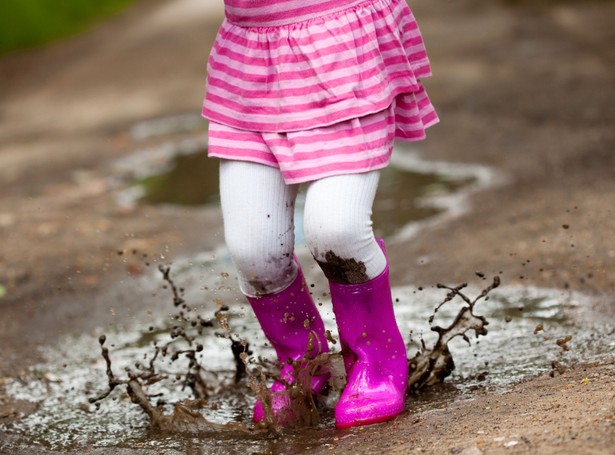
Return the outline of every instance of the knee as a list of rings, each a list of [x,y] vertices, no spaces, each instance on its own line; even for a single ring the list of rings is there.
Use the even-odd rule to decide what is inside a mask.
[[[268,295],[277,292],[287,286],[295,276],[297,267],[294,262],[292,242],[284,242],[277,238],[271,239],[268,232],[262,232],[247,223],[244,228],[225,233],[225,238],[228,250],[236,268],[240,287],[243,293],[250,296]]]
[[[337,204],[328,204],[312,204],[306,207],[304,223],[304,231],[306,242],[313,256],[318,260],[323,259],[325,254],[330,250],[339,253],[347,254],[362,248],[369,244],[373,238],[371,211],[367,210],[363,211]]]
[[[304,231],[306,242],[313,256],[318,260],[323,259],[327,252],[331,251],[338,252],[341,250],[348,251],[349,247],[359,241],[361,236],[360,230],[350,222],[345,220],[329,216],[329,217],[318,219],[306,219],[304,226]]]
[[[369,280],[367,266],[365,260],[365,251],[373,240],[373,235],[370,226],[366,229],[351,222],[342,220],[329,219],[325,222],[316,224],[308,223],[305,227],[306,242],[313,256],[328,279],[340,283],[361,283]]]

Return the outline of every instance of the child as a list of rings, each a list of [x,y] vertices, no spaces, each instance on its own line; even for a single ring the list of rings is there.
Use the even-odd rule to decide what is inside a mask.
[[[404,0],[225,0],[226,15],[209,58],[207,91],[202,114],[209,119],[209,156],[221,158],[220,187],[226,242],[237,269],[240,289],[247,297],[280,362],[282,379],[292,381],[290,360],[299,360],[307,353],[310,333],[317,340],[310,355],[328,351],[323,323],[314,304],[294,254],[293,210],[299,183],[307,183],[304,222],[306,243],[328,280],[348,382],[335,409],[336,427],[344,428],[389,420],[404,411],[408,371],[406,349],[394,317],[384,243],[372,234],[371,212],[381,169],[388,165],[394,139],[413,141],[425,138],[425,129],[439,120],[418,78],[430,76],[429,63],[415,19]],[[288,400],[280,393],[273,400],[274,413],[281,413]],[[314,376],[311,386],[315,393],[322,391],[328,377]],[[264,418],[262,404],[257,402],[253,419],[258,422]],[[284,383],[274,382],[272,392],[285,391]]]

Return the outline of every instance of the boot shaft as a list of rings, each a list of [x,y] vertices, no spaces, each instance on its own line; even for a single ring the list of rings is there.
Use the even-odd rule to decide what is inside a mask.
[[[388,263],[384,271],[376,278],[361,284],[342,284],[330,282],[331,298],[339,332],[347,378],[346,386],[335,409],[336,427],[342,428],[379,423],[393,418],[404,411],[408,377],[408,364],[405,345],[395,319],[389,280]],[[379,244],[384,252],[384,244],[380,239]]]
[[[384,271],[374,279],[361,284],[342,284],[330,282],[331,297],[339,334],[347,374],[356,362],[367,362],[371,365],[370,374],[375,382],[389,376],[395,377],[397,382],[407,383],[408,370],[406,348],[395,318],[389,279],[388,262]],[[378,239],[379,246],[386,252],[382,240]]]
[[[247,298],[267,338],[275,350],[279,360],[283,362],[289,359],[298,360],[304,356],[308,347],[310,333],[314,339],[314,344],[311,348],[310,355],[314,356],[321,352],[328,352],[328,348],[323,321],[312,299],[300,268],[298,268],[297,276],[286,289],[278,293],[266,296],[252,297]]]

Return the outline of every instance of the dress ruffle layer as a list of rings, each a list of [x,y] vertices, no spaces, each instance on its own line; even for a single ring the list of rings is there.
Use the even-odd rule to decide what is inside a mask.
[[[396,139],[417,140],[425,136],[424,130],[439,120],[419,79],[432,75],[429,62],[418,26],[412,13],[404,0],[367,0],[351,8],[297,23],[270,27],[246,27],[224,20],[209,58],[207,91],[202,114],[214,122],[244,130],[264,132],[288,132],[305,130],[331,125],[354,118],[358,118],[395,107]]]

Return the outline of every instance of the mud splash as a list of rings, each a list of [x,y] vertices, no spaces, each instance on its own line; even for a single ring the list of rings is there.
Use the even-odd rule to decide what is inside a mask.
[[[229,431],[252,432],[261,430],[279,432],[281,426],[295,428],[317,425],[321,420],[310,385],[313,377],[330,364],[329,355],[324,354],[311,359],[309,355],[293,363],[293,373],[294,381],[288,384],[289,406],[282,419],[274,417],[272,406],[272,393],[267,386],[269,378],[286,383],[280,376],[269,371],[272,364],[252,357],[248,342],[232,332],[229,322],[228,307],[218,302],[219,308],[214,314],[213,320],[204,319],[187,304],[183,296],[183,289],[176,286],[170,275],[170,267],[161,265],[159,269],[172,294],[173,306],[178,309],[174,317],[176,323],[168,334],[171,340],[161,345],[154,342],[151,353],[145,353],[142,361],[135,362],[133,366],[124,368],[125,377],[120,378],[114,372],[109,349],[105,346],[107,335],[100,335],[101,354],[105,362],[109,389],[88,401],[100,409],[100,402],[110,396],[117,387],[123,386],[132,403],[138,405],[148,417],[150,426],[153,430],[169,433],[183,433],[198,434],[216,431]],[[246,377],[248,386],[263,404],[265,419],[253,427],[237,422],[221,424],[210,421],[202,414],[208,410],[208,400],[219,386],[217,379],[210,374],[204,364],[208,356],[199,340],[206,335],[205,331],[216,326],[218,329],[209,335],[229,340],[235,367],[234,382],[236,386]],[[190,399],[172,403],[166,400],[164,392],[149,394],[149,386],[163,384],[163,389],[168,389],[178,383],[182,390],[189,389],[191,393]],[[168,372],[162,364],[163,359],[168,359],[168,364],[175,366],[175,372]],[[311,339],[308,353],[313,351],[314,338]],[[198,358],[201,352],[205,361]],[[166,412],[170,405],[172,412]]]
[[[146,354],[131,367],[125,367],[125,377],[121,378],[114,373],[109,350],[106,346],[106,334],[99,337],[101,353],[106,365],[108,390],[88,401],[100,408],[99,402],[107,398],[119,386],[124,386],[131,401],[148,416],[151,429],[168,433],[186,433],[197,434],[215,431],[273,431],[279,433],[282,428],[299,428],[318,425],[321,421],[317,400],[310,387],[314,375],[322,374],[323,369],[334,372],[330,389],[337,393],[341,392],[340,369],[332,368],[333,358],[340,358],[339,354],[321,354],[312,359],[309,354],[293,363],[293,381],[287,382],[278,374],[267,371],[273,364],[250,357],[249,342],[232,332],[228,316],[229,308],[221,303],[212,320],[203,319],[183,298],[183,289],[178,287],[170,275],[170,267],[161,265],[158,269],[171,292],[173,304],[177,311],[174,317],[177,323],[169,333],[170,340],[162,345],[154,342],[151,352]],[[487,333],[488,320],[474,314],[476,304],[501,284],[498,276],[476,298],[470,299],[463,291],[468,284],[453,287],[437,285],[449,291],[445,299],[437,306],[429,320],[431,325],[437,312],[458,297],[464,302],[453,322],[446,328],[435,325],[430,328],[439,335],[433,348],[427,348],[423,340],[422,347],[409,362],[409,390],[416,391],[428,386],[443,382],[456,368],[448,343],[457,336],[471,344],[466,332],[473,330],[476,338]],[[216,386],[198,355],[202,352],[206,358],[208,354],[199,341],[214,324],[220,329],[212,334],[217,337],[229,340],[235,364],[234,383],[238,384],[245,376],[249,386],[263,405],[265,419],[253,427],[237,422],[218,424],[207,420],[202,411],[207,411],[207,401]],[[285,383],[290,406],[275,417],[272,406],[272,393],[267,386],[271,379]],[[181,385],[182,390],[190,389],[191,399],[171,403],[167,401],[163,392],[149,393],[150,386],[162,383],[164,389],[169,389],[168,381]],[[177,366],[173,373],[164,370],[161,364],[163,359],[169,359],[169,364]],[[314,338],[311,338],[307,352],[313,352]],[[338,342],[329,334],[332,345]],[[170,413],[165,411],[170,405],[172,409]],[[184,358],[187,362],[179,363],[180,358]]]
[[[462,291],[467,287],[467,283],[454,287],[440,284],[436,287],[449,291],[444,301],[434,310],[434,314],[429,318],[429,323],[432,324],[437,313],[442,307],[457,298],[461,299],[464,304],[448,327],[433,325],[430,329],[438,334],[438,338],[432,348],[427,348],[425,342],[421,339],[421,348],[409,363],[409,390],[419,390],[425,387],[442,383],[455,369],[455,362],[448,346],[455,337],[461,337],[471,346],[471,342],[467,335],[468,331],[473,330],[476,338],[487,335],[488,331],[486,327],[489,323],[485,317],[474,314],[477,303],[482,299],[486,299],[491,291],[500,286],[500,278],[496,276],[491,284],[483,290],[476,298],[472,299]]]
[[[175,310],[172,317],[162,316],[155,324],[108,327],[103,347],[108,348],[115,379],[126,380],[95,407],[85,397],[100,398],[108,365],[100,353],[98,337],[84,335],[68,338],[47,352],[48,362],[17,378],[4,380],[6,392],[12,399],[33,401],[37,410],[0,428],[7,437],[0,445],[4,449],[39,446],[55,450],[87,447],[132,447],[184,451],[188,447],[197,447],[204,453],[227,453],[229,446],[238,451],[269,451],[286,453],[315,445],[334,444],[338,433],[334,430],[332,410],[343,383],[343,368],[337,353],[317,360],[332,367],[331,393],[315,403],[319,416],[314,421],[312,411],[299,410],[296,414],[310,418],[290,425],[317,425],[307,428],[277,430],[270,422],[263,429],[251,425],[251,411],[256,398],[266,401],[265,381],[276,375],[272,348],[265,343],[255,318],[235,304],[227,310],[224,303],[234,301],[233,293],[220,290],[225,286],[208,284],[207,295],[215,295],[208,310],[191,313],[194,308],[179,287],[165,283],[166,289],[161,289],[159,271],[156,276],[142,277],[144,293],[148,282],[171,297]],[[393,289],[396,315],[413,360],[430,358],[430,350],[443,337],[448,338],[447,349],[454,358],[455,370],[450,373],[450,362],[440,361],[443,371],[449,371],[447,393],[432,394],[430,387],[414,386],[408,408],[431,406],[472,394],[475,389],[490,388],[505,389],[529,375],[563,371],[571,363],[610,356],[615,353],[614,329],[603,321],[591,325],[584,316],[585,308],[591,308],[591,300],[585,296],[564,291],[524,287],[495,287],[482,299],[483,290],[474,286],[425,289],[410,286]],[[205,386],[202,400],[197,399],[185,375],[197,367],[185,352],[172,362],[172,349],[156,358],[156,373],[166,375],[165,380],[158,381],[149,373],[138,379],[145,394],[139,398],[167,417],[159,417],[155,426],[141,406],[132,405],[130,395],[125,390],[131,378],[148,370],[157,346],[161,350],[170,342],[179,351],[194,350]],[[184,285],[189,297],[205,271],[225,269],[228,260],[218,252],[215,258],[179,261],[174,266],[173,280]],[[325,282],[316,280],[317,267],[306,266],[306,275],[332,338],[337,336]],[[247,363],[247,375],[237,382],[237,355],[231,351],[232,338],[215,334],[232,336],[234,341],[249,340],[254,354],[239,360]],[[178,331],[177,313],[183,309],[191,335],[199,334],[191,322],[202,320],[207,322],[192,347]],[[447,331],[465,308],[467,320],[478,323],[456,337]],[[426,378],[438,376],[423,372],[415,375],[414,384],[427,384]],[[473,333],[484,333],[468,347],[463,335]],[[306,391],[296,391],[300,407],[305,404]],[[485,335],[483,317],[489,321],[489,332]],[[298,384],[310,382],[299,377]]]

